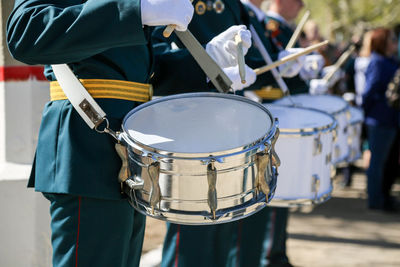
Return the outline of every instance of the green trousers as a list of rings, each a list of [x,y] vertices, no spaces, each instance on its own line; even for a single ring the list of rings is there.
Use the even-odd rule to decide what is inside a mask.
[[[167,224],[167,233],[165,238],[163,250],[162,267],[239,267],[276,266],[285,265],[288,261],[286,254],[286,227],[288,210],[279,208],[265,208],[255,214],[238,221],[216,225],[206,226],[192,226],[172,224]]]
[[[134,210],[126,199],[116,200],[110,200],[98,199],[60,194],[54,194],[44,193],[45,197],[51,202],[50,210],[51,216],[52,243],[53,249],[53,267],[65,266],[84,267],[88,266],[105,267],[132,267],[139,266],[139,262],[143,243],[145,223],[145,217]]]

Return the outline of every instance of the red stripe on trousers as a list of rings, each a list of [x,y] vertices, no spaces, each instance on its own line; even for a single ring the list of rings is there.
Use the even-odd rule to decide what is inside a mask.
[[[270,240],[271,240],[269,249],[268,250],[267,257],[269,257],[270,256],[273,245],[274,239],[274,228],[276,217],[276,211],[275,209],[271,209],[271,222],[270,220],[271,225]]]
[[[175,259],[175,267],[178,267],[179,257],[179,253],[180,237],[180,225],[177,225],[177,231],[176,242]]]
[[[78,217],[78,222],[77,231],[76,248],[76,254],[75,252],[76,256],[75,256],[76,258],[76,262],[75,267],[79,266],[78,265],[78,252],[79,240],[80,224],[81,205],[81,196],[79,196],[79,200]]]
[[[35,78],[36,80],[45,81],[46,79],[43,73],[44,67],[42,66],[0,66],[0,82],[28,80],[32,78]]]

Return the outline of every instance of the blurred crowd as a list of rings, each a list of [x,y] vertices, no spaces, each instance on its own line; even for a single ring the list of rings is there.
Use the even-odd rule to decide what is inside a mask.
[[[382,27],[365,30],[360,34],[355,35],[349,43],[336,45],[332,44],[324,47],[318,51],[323,57],[327,66],[335,63],[340,56],[354,46],[355,48],[336,74],[335,82],[329,89],[329,93],[342,96],[349,104],[362,110],[364,114],[364,120],[362,134],[363,167],[367,169],[366,173],[367,177],[368,208],[395,212],[398,208],[395,198],[391,194],[391,190],[396,179],[399,175],[399,155],[400,150],[399,141],[399,65],[400,53],[399,48],[400,24],[392,28]],[[324,39],[321,35],[317,24],[313,21],[308,21],[305,26],[299,43],[304,47],[317,43]],[[350,186],[352,173],[357,169],[354,164],[342,169],[344,176],[344,186]]]

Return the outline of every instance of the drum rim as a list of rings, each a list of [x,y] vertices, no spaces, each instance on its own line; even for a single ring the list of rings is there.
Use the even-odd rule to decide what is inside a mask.
[[[348,110],[349,110],[350,106],[344,99],[338,96],[334,95],[312,95],[304,93],[302,94],[291,95],[292,100],[294,98],[296,98],[302,96],[308,96],[317,97],[326,96],[333,97],[341,101],[342,102],[346,103],[345,107],[341,109],[331,113],[326,112],[328,111],[322,110],[319,111],[325,112],[333,116],[335,116],[339,114]],[[284,104],[285,107],[286,106],[299,107],[297,106],[296,105],[298,103],[294,103],[296,104],[294,105],[288,104]],[[320,109],[318,109],[311,107],[304,107],[318,110]],[[285,98],[281,98],[282,99],[275,100],[278,101]],[[279,104],[282,105],[283,105],[283,104]],[[305,106],[300,106],[303,107]],[[286,98],[288,97],[284,97]]]
[[[198,92],[196,93],[185,93],[172,95],[159,98],[150,101],[136,107],[126,114],[121,125],[122,132],[121,136],[127,143],[140,151],[150,153],[154,155],[158,158],[167,158],[208,161],[217,157],[222,158],[247,152],[256,149],[258,150],[264,148],[264,144],[273,138],[277,134],[278,124],[269,110],[261,104],[258,103],[244,97],[236,95],[207,92]],[[248,144],[242,146],[226,150],[204,153],[205,152],[199,153],[176,152],[163,150],[141,143],[128,134],[124,126],[127,119],[133,114],[149,106],[162,102],[174,99],[189,98],[192,97],[216,97],[228,99],[232,99],[244,102],[260,108],[267,113],[271,122],[271,126],[268,132],[260,138]]]
[[[303,128],[297,129],[291,129],[279,127],[280,133],[280,134],[284,135],[285,134],[305,136],[313,135],[322,132],[329,132],[334,131],[337,127],[337,121],[334,116],[324,111],[319,110],[314,108],[305,107],[291,106],[284,105],[272,103],[268,104],[265,105],[271,105],[281,107],[295,108],[308,110],[326,115],[332,119],[332,122],[329,124],[324,126],[318,127]]]

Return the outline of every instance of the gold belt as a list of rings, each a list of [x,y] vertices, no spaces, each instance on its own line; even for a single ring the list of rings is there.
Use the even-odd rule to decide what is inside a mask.
[[[278,99],[283,97],[283,93],[281,89],[279,88],[274,88],[269,86],[267,87],[263,87],[263,88],[259,90],[255,90],[254,93],[258,96],[263,99],[267,99],[271,100]]]
[[[152,85],[127,81],[116,80],[94,79],[80,79],[80,81],[93,98],[102,98],[119,99],[131,101],[142,102],[146,102],[151,100],[153,94]],[[50,83],[50,95],[51,101],[59,100],[63,100],[67,99],[67,98],[58,82],[54,81]]]

